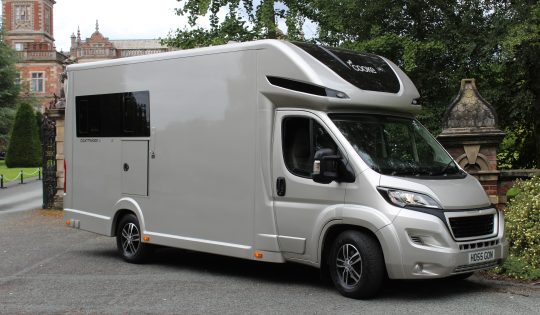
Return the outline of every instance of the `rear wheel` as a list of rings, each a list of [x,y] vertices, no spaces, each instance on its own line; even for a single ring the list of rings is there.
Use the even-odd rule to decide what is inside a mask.
[[[380,289],[384,280],[385,267],[384,266],[384,259],[381,250],[377,241],[365,233],[351,230],[342,232],[333,242],[329,259],[330,274],[333,282],[338,291],[344,296],[359,299],[367,299],[376,295]]]
[[[142,235],[137,217],[131,213],[122,217],[117,227],[116,235],[117,241],[117,249],[124,260],[131,263],[141,263],[147,260],[152,251],[152,248],[150,244],[146,244],[142,242]]]

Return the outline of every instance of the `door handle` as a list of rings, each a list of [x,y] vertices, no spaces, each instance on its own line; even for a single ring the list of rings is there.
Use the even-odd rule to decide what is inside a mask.
[[[123,169],[126,173],[129,169],[129,165],[126,163],[124,163],[123,168]]]
[[[284,177],[278,177],[276,183],[276,192],[278,196],[285,196],[286,190],[286,182]]]

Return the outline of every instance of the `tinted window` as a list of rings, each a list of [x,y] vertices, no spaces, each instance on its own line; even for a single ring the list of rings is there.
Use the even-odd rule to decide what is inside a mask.
[[[282,141],[284,158],[287,169],[292,173],[298,176],[311,178],[313,166],[314,156],[317,151],[324,148],[329,148],[337,153],[337,147],[334,141],[322,126],[312,119],[301,117],[289,117],[284,119],[282,127]]]
[[[397,93],[400,89],[400,84],[396,75],[390,66],[380,57],[376,55],[363,53],[359,53],[352,51],[327,47],[304,43],[294,43],[299,47],[320,61],[344,79],[359,88],[365,90],[393,93]]]
[[[150,126],[149,91],[134,92],[106,94],[79,96],[76,97],[76,119],[77,137],[148,137],[150,134]]]

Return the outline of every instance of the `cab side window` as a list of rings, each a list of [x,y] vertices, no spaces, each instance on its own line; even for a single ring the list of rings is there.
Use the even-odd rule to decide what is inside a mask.
[[[300,177],[311,178],[313,166],[314,156],[317,151],[324,148],[328,148],[337,153],[337,146],[331,137],[321,125],[312,119],[303,117],[288,117],[283,120],[282,127],[282,140],[284,160],[287,168],[290,172]]]

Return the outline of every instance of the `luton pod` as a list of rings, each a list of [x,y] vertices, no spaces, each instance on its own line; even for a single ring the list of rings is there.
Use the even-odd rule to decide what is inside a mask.
[[[385,278],[396,279],[465,278],[475,271],[500,265],[507,255],[503,214],[492,205],[478,181],[460,168],[438,142],[414,117],[422,109],[418,103],[419,93],[409,78],[393,63],[383,57],[309,44],[272,40],[264,40],[68,66],[65,148],[66,169],[65,218],[71,227],[116,237],[119,253],[128,262],[139,263],[151,256],[153,244],[274,263],[293,262],[314,266],[329,274],[338,291],[350,298],[370,298],[378,292]]]

